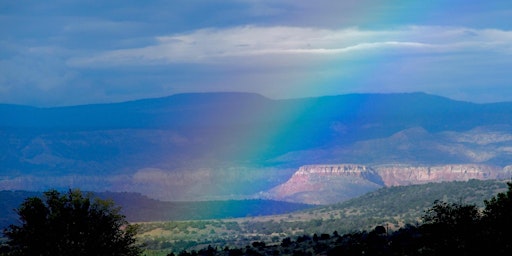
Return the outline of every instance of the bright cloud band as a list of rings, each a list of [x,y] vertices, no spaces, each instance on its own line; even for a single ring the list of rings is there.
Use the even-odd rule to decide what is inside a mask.
[[[512,54],[512,32],[493,29],[472,29],[456,27],[443,27],[413,26],[403,27],[392,30],[364,30],[356,28],[351,28],[338,30],[292,27],[267,27],[245,26],[222,29],[201,29],[188,33],[157,37],[154,44],[139,48],[124,49],[105,52],[89,57],[71,59],[70,64],[79,66],[100,65],[139,65],[173,63],[207,63],[220,61],[232,58],[287,54],[331,55],[365,54],[369,51],[376,54],[393,52],[398,53],[404,52],[408,54],[431,52],[440,53],[452,53],[463,52],[467,53],[498,52],[505,54]]]

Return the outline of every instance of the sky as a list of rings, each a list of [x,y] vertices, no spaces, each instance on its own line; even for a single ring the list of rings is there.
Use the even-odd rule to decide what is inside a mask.
[[[436,0],[422,1],[398,0],[203,0],[140,1],[136,0],[82,1],[0,0],[0,103],[20,104],[45,107],[114,102],[166,96],[179,93],[232,91],[257,93],[272,99],[283,99],[354,93],[381,93],[424,92],[461,100],[482,103],[512,100],[512,2],[508,0]]]

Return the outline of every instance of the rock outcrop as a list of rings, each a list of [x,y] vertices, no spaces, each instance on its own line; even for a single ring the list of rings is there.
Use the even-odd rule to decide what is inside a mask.
[[[374,166],[369,166],[354,164],[340,164],[338,165],[309,165],[303,166],[286,182],[270,190],[266,195],[272,199],[313,204],[327,204],[340,202],[377,189],[383,186],[397,186],[449,181],[466,181],[472,179],[505,179],[510,178],[511,166],[503,168],[494,166],[474,164],[461,164],[430,166],[419,166],[395,164]]]
[[[494,166],[474,164],[460,164],[456,165],[423,166],[399,165],[388,165],[376,166],[374,167],[384,182],[384,186],[394,186],[418,184],[433,182],[452,181],[466,181],[472,179],[477,179],[481,180],[490,179],[503,179],[507,177],[503,168]]]
[[[274,199],[312,204],[327,204],[336,201],[342,201],[353,197],[358,196],[381,187],[383,183],[379,176],[374,170],[363,165],[349,164],[341,165],[308,165],[300,167],[298,171],[286,182],[276,187],[269,191],[270,197]]]

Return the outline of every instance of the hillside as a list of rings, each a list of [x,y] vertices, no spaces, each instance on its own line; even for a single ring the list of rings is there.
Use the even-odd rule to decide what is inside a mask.
[[[460,181],[384,188],[338,204],[302,210],[282,215],[256,216],[242,218],[216,219],[185,221],[163,221],[138,223],[141,229],[140,240],[145,243],[148,255],[166,255],[172,251],[177,254],[183,250],[197,250],[206,249],[210,244],[214,248],[248,248],[245,246],[275,248],[288,238],[295,243],[306,243],[304,248],[314,248],[306,244],[313,239],[339,245],[339,237],[354,234],[360,234],[372,230],[377,226],[385,226],[389,235],[407,223],[417,225],[427,209],[431,207],[437,199],[448,203],[471,204],[483,207],[483,202],[500,192],[506,191],[506,183],[502,181],[492,181],[471,180],[464,182]],[[147,211],[163,209],[152,209],[151,205],[155,206],[154,202],[142,196],[129,193],[107,193],[100,196],[107,196],[123,204],[143,208]],[[2,191],[0,195],[3,203],[1,210],[5,208],[9,197],[19,200],[27,196],[40,195],[36,192]],[[220,211],[235,214],[241,209],[255,202],[223,202]],[[208,209],[192,207],[195,214],[204,214],[198,211]],[[183,210],[175,204],[173,210],[178,211]],[[220,205],[215,202],[206,205]],[[256,208],[261,209],[263,201]],[[280,203],[269,204],[273,207]],[[135,201],[122,201],[130,199]]]
[[[332,234],[335,230],[339,235],[373,229],[380,224],[394,230],[408,223],[414,225],[420,222],[420,217],[424,215],[426,210],[432,206],[436,200],[452,203],[474,204],[483,208],[483,201],[492,197],[498,193],[506,191],[507,185],[505,181],[481,180],[465,181],[447,182],[383,188],[377,190],[338,204],[313,208],[282,215],[218,220],[141,223],[143,233],[139,236],[154,250],[162,250],[167,253],[172,249],[176,254],[182,250],[188,250],[205,248],[210,245],[222,248],[226,246],[232,247],[244,247],[256,241],[271,244],[279,244],[285,237],[297,238],[304,235],[311,236],[315,234]]]
[[[190,252],[182,251],[178,255],[321,255],[441,255],[510,255],[510,239],[506,235],[512,227],[510,220],[512,216],[512,183],[508,183],[508,191],[501,192],[484,201],[485,205],[481,210],[475,205],[461,202],[453,203],[437,201],[424,212],[421,217],[422,223],[407,223],[399,228],[389,226],[389,223],[383,223],[370,229],[339,234],[336,230],[331,233],[312,234],[305,234],[294,237],[288,237],[269,243],[262,241],[255,241],[244,246],[226,247],[220,247],[216,244],[201,248],[197,247]],[[166,255],[176,255],[172,253]]]

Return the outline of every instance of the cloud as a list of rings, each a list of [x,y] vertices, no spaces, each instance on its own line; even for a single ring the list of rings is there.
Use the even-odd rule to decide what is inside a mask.
[[[480,1],[468,4],[461,0],[403,1],[383,1],[283,0],[139,1],[108,2],[74,1],[57,1],[45,2],[29,0],[0,2],[0,23],[9,25],[3,27],[0,38],[0,102],[48,106],[119,101],[160,96],[183,92],[228,91],[250,91],[274,98],[304,97],[355,92],[387,92],[424,91],[474,101],[500,99],[512,99],[510,89],[512,58],[512,23],[506,22],[511,14],[510,0]]]
[[[507,100],[509,94],[499,93],[510,84],[511,77],[509,68],[512,64],[512,31],[496,29],[477,29],[465,27],[427,26],[403,26],[384,29],[366,29],[355,27],[336,29],[312,27],[247,25],[241,26],[196,29],[186,32],[163,34],[149,37],[145,34],[135,38],[129,34],[110,38],[107,46],[79,48],[63,45],[54,46],[51,40],[44,41],[39,45],[34,43],[16,44],[8,40],[0,41],[0,45],[9,50],[0,61],[0,101],[45,106],[120,101],[188,92],[223,91],[246,91],[259,93],[272,98],[293,98],[359,92],[393,92],[424,91],[464,100],[479,101]],[[80,34],[102,24],[103,20],[86,19],[76,23],[86,22],[80,26],[69,24],[64,34]],[[123,22],[108,23],[104,32],[131,25]]]
[[[402,53],[413,54],[435,53],[452,54],[460,52],[474,52],[491,51],[510,54],[512,47],[512,32],[493,29],[485,29],[481,30],[455,27],[437,27],[413,26],[403,27],[392,30],[365,30],[354,28],[336,30],[328,29],[276,26],[271,27],[244,26],[221,29],[201,29],[186,33],[155,37],[155,43],[144,47],[123,49],[103,52],[90,57],[71,59],[69,64],[76,66],[150,65],[172,63],[221,63],[237,58],[251,58],[260,56],[285,55],[328,55],[336,57],[351,54],[366,56],[370,54],[398,54]],[[271,62],[264,65],[272,65]]]

